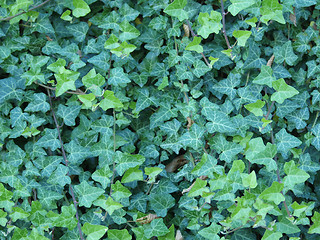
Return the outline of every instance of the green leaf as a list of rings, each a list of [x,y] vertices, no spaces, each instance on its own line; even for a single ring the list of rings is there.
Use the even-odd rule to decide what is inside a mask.
[[[289,86],[282,78],[272,82],[272,87],[277,91],[271,95],[271,101],[275,101],[281,104],[285,101],[284,100],[292,97],[298,94],[299,92],[294,88],[290,86]]]
[[[81,17],[85,16],[91,11],[87,3],[83,0],[73,0],[73,4],[75,8],[73,11],[73,15],[78,18]]]
[[[83,84],[91,91],[94,95],[99,96],[102,94],[102,91],[100,87],[105,83],[105,78],[100,74],[98,73],[97,75],[95,70],[94,68],[90,70],[82,79]]]
[[[262,65],[266,65],[266,60],[262,58],[260,58],[261,52],[261,51],[257,43],[253,42],[250,41],[249,45],[249,49],[248,56],[244,63],[243,68],[246,69],[258,68],[262,68]]]
[[[72,21],[72,17],[70,16],[71,12],[70,10],[67,10],[63,12],[60,18],[66,21]]]
[[[100,188],[94,187],[88,184],[87,181],[83,181],[78,185],[74,186],[74,188],[79,200],[79,206],[84,206],[88,208],[90,208],[92,204],[93,200],[94,201],[105,192],[105,191]]]
[[[107,90],[106,90],[103,95],[104,97],[99,104],[99,105],[105,112],[107,109],[114,108],[122,108],[123,106],[123,105],[120,100],[116,97],[114,96],[114,92]]]
[[[105,166],[101,168],[96,170],[91,176],[93,180],[97,181],[97,182],[101,183],[102,187],[105,189],[106,189],[110,182],[110,180],[112,176],[112,172],[109,168],[108,166]]]
[[[274,48],[275,62],[279,64],[283,63],[285,61],[288,65],[292,66],[298,58],[298,56],[294,54],[291,41],[287,41],[286,43],[281,46],[282,47],[277,46]]]
[[[262,116],[263,114],[263,113],[262,109],[265,104],[265,102],[260,100],[258,100],[254,103],[253,103],[245,105],[244,106],[247,110],[251,112],[256,116]]]
[[[118,67],[111,69],[110,74],[111,77],[108,80],[108,82],[110,85],[124,87],[128,84],[126,83],[130,83],[132,81],[128,78],[128,74],[126,73],[124,73],[123,68],[119,67]]]
[[[75,218],[76,210],[75,210],[73,205],[68,205],[70,206],[62,206],[61,209],[61,215],[60,213],[56,219],[55,218],[54,224],[56,227],[60,227],[67,228],[70,230],[74,229],[77,225],[77,219]]]
[[[66,185],[71,183],[71,180],[69,176],[68,175],[68,168],[65,166],[61,164],[59,164],[52,174],[50,176],[47,181],[49,183],[53,185],[58,185],[62,187],[63,187]]]
[[[189,147],[194,149],[195,150],[200,150],[204,143],[203,144],[202,136],[204,135],[205,129],[201,127],[196,124],[193,124],[189,130],[189,131],[184,134],[179,138],[179,142],[182,144],[183,148]]]
[[[44,132],[44,135],[37,141],[36,145],[41,146],[39,147],[49,148],[53,151],[60,147],[60,143],[58,139],[58,133],[57,129],[52,129],[46,128]]]
[[[204,12],[206,13],[200,12],[198,18],[198,22],[202,25],[199,29],[198,32],[202,37],[206,39],[211,33],[215,33],[218,34],[222,27],[221,20],[222,18],[221,13],[220,13],[216,11],[211,11],[210,16],[208,12]]]
[[[291,162],[286,162],[284,165],[284,172],[288,175],[286,176],[285,176],[283,180],[284,186],[285,188],[293,190],[295,185],[301,183],[303,183],[311,176],[304,171],[298,168],[295,164],[293,160],[289,161]]]
[[[121,183],[126,183],[136,181],[142,181],[143,179],[143,175],[142,170],[139,169],[139,166],[136,166],[136,167],[128,169],[124,174],[121,180]]]
[[[159,194],[152,194],[152,192],[149,196],[150,209],[154,211],[155,211],[156,215],[160,217],[165,217],[167,214],[168,209],[172,208],[175,204],[175,199],[170,195],[172,194],[167,194],[163,195]]]
[[[285,155],[288,153],[291,148],[294,148],[302,144],[302,142],[296,137],[288,133],[287,132],[285,129],[281,129],[275,136],[277,141],[277,147],[278,151]]]
[[[55,77],[57,81],[56,92],[56,96],[60,96],[61,95],[68,90],[76,90],[75,83],[75,82],[78,78],[80,74],[80,73],[68,70],[64,70],[62,73],[58,73],[54,74]]]
[[[186,19],[188,19],[188,13],[184,10],[183,9],[187,4],[187,0],[174,0],[172,3],[167,6],[164,10],[164,12],[171,16],[176,17],[178,18],[180,22]]]
[[[313,222],[313,223],[309,229],[308,232],[309,234],[313,234],[315,233],[320,234],[320,213],[316,211],[315,210],[313,217],[311,218]]]
[[[209,192],[209,189],[205,186],[207,185],[207,181],[205,180],[203,180],[199,178],[197,178],[193,185],[188,194],[188,197],[195,197],[200,195],[200,197],[203,193],[204,192]]]
[[[138,166],[140,166],[145,160],[145,158],[141,155],[135,154],[137,155],[132,155],[128,153],[124,153],[117,151],[115,155],[114,161],[117,163],[115,168],[118,174],[121,176],[125,173],[124,172],[131,168]]]
[[[194,37],[193,41],[188,44],[185,49],[191,51],[196,51],[198,53],[202,53],[203,51],[203,47],[200,45],[199,45],[201,42],[201,37]]]
[[[74,126],[75,124],[75,120],[76,118],[79,114],[81,107],[82,106],[71,106],[67,107],[61,104],[59,104],[58,108],[57,115],[63,119],[64,123],[68,126]]]
[[[254,83],[261,85],[266,85],[270,87],[272,87],[272,83],[277,80],[275,79],[277,78],[273,77],[273,72],[270,66],[262,65],[261,67],[261,71],[257,77],[253,80],[253,84]]]
[[[144,232],[145,236],[149,239],[153,237],[158,237],[166,235],[168,232],[169,234],[169,230],[164,223],[162,218],[158,218],[153,220],[152,221],[145,230]]]
[[[95,240],[99,239],[105,234],[108,229],[109,228],[101,225],[94,225],[86,222],[81,229],[87,235],[87,239],[90,240]]]
[[[66,27],[74,37],[77,42],[83,42],[85,40],[87,33],[89,29],[89,27],[87,23],[85,22],[80,22],[80,23],[69,25]],[[73,0],[76,1],[80,1],[78,0]],[[82,1],[84,0],[80,0]]]
[[[119,201],[121,199],[130,197],[132,194],[127,188],[120,183],[120,181],[116,181],[116,183],[111,185],[112,191],[112,197],[117,201]]]
[[[114,214],[112,213],[117,210],[122,208],[123,206],[123,205],[113,200],[112,197],[108,197],[106,201],[104,196],[103,195],[98,198],[98,199],[93,202],[94,205],[99,206],[104,209],[105,209],[108,214],[110,215]]]
[[[10,218],[11,218],[13,222],[15,222],[20,219],[24,219],[28,217],[29,217],[30,214],[19,207],[13,207],[12,209],[12,213],[10,213]]]
[[[275,182],[274,181],[270,187],[265,189],[259,196],[259,198],[265,200],[273,202],[278,205],[281,202],[285,200],[285,199],[281,192],[283,189],[283,184],[281,183]]]
[[[283,16],[283,10],[282,12],[283,6],[277,1],[279,0],[263,0],[261,10],[260,8],[261,16],[262,14],[261,20],[263,23],[267,23],[270,20],[274,20],[282,24],[285,24],[285,20]]]
[[[57,61],[49,65],[47,68],[48,69],[56,73],[63,73],[65,69],[66,61],[63,59],[59,58]]]
[[[121,45],[118,43],[119,39],[112,33],[106,42],[105,41],[104,48],[108,49],[112,49],[117,48]]]
[[[119,36],[120,41],[125,41],[137,38],[140,34],[139,30],[137,29],[127,21],[125,20],[118,26],[120,26],[120,30],[122,31]]]
[[[250,31],[239,30],[235,30],[234,32],[233,30],[233,35],[236,39],[237,37],[238,45],[241,46],[245,46],[246,42],[251,35],[252,32]]]
[[[154,183],[155,181],[156,176],[160,174],[160,173],[164,170],[158,167],[147,167],[143,170],[145,170],[145,174],[149,176],[148,179],[148,183]]]
[[[218,235],[219,231],[220,233],[221,226],[220,226],[215,223],[211,223],[209,227],[204,228],[199,231],[199,234],[206,239],[215,240],[217,240],[221,238]]]
[[[255,171],[252,171],[250,174],[244,175],[241,176],[242,180],[242,182],[245,187],[254,188],[257,186],[257,180]]]
[[[113,240],[131,240],[132,238],[129,233],[127,229],[117,230],[119,229],[112,229],[108,230],[108,239]]]
[[[228,11],[234,16],[238,14],[241,11],[245,9],[250,7],[251,6],[256,3],[256,0],[231,0],[231,4],[232,3],[228,8]]]

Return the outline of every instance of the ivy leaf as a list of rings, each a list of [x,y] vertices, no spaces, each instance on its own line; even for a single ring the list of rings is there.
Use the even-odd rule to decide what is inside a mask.
[[[49,109],[50,111],[50,105],[47,101],[47,96],[43,93],[36,93],[33,95],[33,99],[28,105],[25,109],[25,111],[30,112],[36,112],[40,111],[44,113],[46,113]]]
[[[284,196],[281,193],[281,192],[283,189],[283,183],[273,182],[271,186],[263,191],[259,196],[259,198],[265,200],[273,202],[278,205],[281,202],[285,200]]]
[[[220,155],[220,159],[225,161],[229,163],[233,160],[235,156],[243,150],[243,147],[236,143],[232,142],[228,142],[225,137],[221,134],[218,134],[212,138],[213,139],[209,141],[209,144],[213,146],[211,147],[216,150]]]
[[[245,105],[244,106],[247,110],[251,112],[256,116],[262,116],[263,114],[263,113],[262,109],[265,104],[265,102],[260,100],[258,100],[254,103],[253,103]]]
[[[153,220],[152,221],[145,230],[144,233],[147,238],[150,239],[153,237],[158,237],[166,235],[168,232],[169,234],[169,230],[164,223],[162,218],[158,218]]]
[[[22,97],[23,91],[21,90],[25,88],[25,86],[24,81],[11,77],[9,78],[5,78],[0,80],[0,103],[2,103],[6,100],[12,99],[16,99],[20,101]]]
[[[292,97],[298,94],[299,92],[294,88],[286,84],[286,82],[282,78],[272,82],[272,87],[277,91],[271,95],[271,101],[275,101],[281,104],[285,101],[284,100]]]
[[[83,84],[95,95],[98,96],[102,94],[102,91],[100,87],[105,83],[105,81],[104,77],[100,74],[98,73],[97,75],[95,70],[94,68],[90,70],[82,79]]]
[[[112,189],[112,197],[117,201],[119,201],[121,199],[130,197],[132,194],[127,188],[120,183],[120,181],[117,181],[114,185],[113,183],[111,187]]]
[[[71,183],[71,180],[69,176],[67,176],[68,172],[69,171],[67,167],[61,164],[59,164],[55,170],[51,175],[47,181],[49,183],[54,185],[58,185],[62,187],[63,187],[66,185]]]
[[[199,45],[201,42],[201,37],[194,37],[193,41],[188,44],[185,49],[191,51],[196,51],[198,53],[202,53],[203,51],[203,47],[200,45]]]
[[[64,227],[69,229],[70,230],[74,229],[77,225],[77,220],[75,217],[76,210],[75,210],[73,205],[68,205],[70,206],[62,206],[61,208],[61,212],[54,222],[55,226],[60,227]]]
[[[196,124],[193,124],[190,129],[189,131],[184,134],[179,138],[179,142],[181,143],[184,148],[189,147],[193,148],[194,150],[198,150],[203,146],[203,142],[201,139],[204,133],[205,132],[203,128],[202,128]]]
[[[237,37],[238,45],[241,46],[245,46],[246,42],[251,35],[252,32],[251,31],[239,30],[235,30],[234,32],[233,30],[233,35],[236,39]]]
[[[128,169],[124,174],[121,180],[121,183],[126,183],[136,181],[142,181],[143,179],[143,174],[142,170],[139,169],[139,166],[136,166],[136,167]]]
[[[298,56],[294,54],[292,46],[291,41],[287,41],[286,43],[281,46],[282,47],[277,46],[274,48],[275,62],[279,64],[283,63],[285,61],[288,65],[292,66],[298,58]]]
[[[244,69],[260,68],[263,66],[261,65],[266,65],[266,60],[261,58],[260,59],[261,51],[257,44],[253,42],[250,42],[249,45],[249,49],[248,56],[243,66]]]
[[[157,106],[156,98],[152,96],[150,96],[148,88],[142,88],[137,91],[138,95],[138,99],[136,104],[136,108],[135,111],[138,112],[139,112],[145,109],[151,105],[153,105]]]
[[[52,129],[46,128],[44,132],[44,136],[43,136],[37,141],[36,145],[41,146],[39,147],[49,148],[53,151],[60,147],[60,143],[58,139],[57,140],[58,134],[57,129]]]
[[[99,104],[99,105],[102,109],[106,111],[107,109],[114,108],[122,108],[123,106],[123,105],[120,100],[116,97],[114,96],[114,92],[107,90],[106,90],[103,95],[104,97]]]
[[[112,197],[109,196],[107,199],[108,200],[105,200],[105,196],[101,195],[98,199],[93,202],[94,205],[99,206],[104,209],[105,209],[108,214],[111,215],[117,210],[122,208],[123,206],[123,205],[113,200]]]
[[[223,133],[227,133],[236,131],[236,127],[233,122],[231,122],[227,115],[224,113],[220,111],[213,111],[215,112],[211,112],[207,117],[207,118],[209,121],[206,125],[206,127],[210,133],[218,132]]]
[[[320,213],[316,211],[315,210],[313,217],[311,218],[313,222],[313,223],[309,229],[308,232],[309,234],[313,234],[315,233],[320,234]]]
[[[308,72],[307,77],[309,78],[320,72],[320,67],[316,62],[315,60],[310,60],[312,61],[308,61],[306,64],[308,67]]]
[[[133,21],[138,17],[140,13],[136,9],[132,8],[126,3],[124,3],[119,10],[120,15],[122,15],[123,19],[129,21]]]
[[[311,132],[316,136],[313,139],[311,144],[319,151],[320,149],[320,124],[318,124],[314,126],[311,130]]]
[[[68,126],[74,126],[75,124],[75,119],[78,115],[80,111],[81,107],[82,106],[69,106],[67,107],[61,104],[59,104],[58,108],[57,115],[63,119],[64,123]]]
[[[251,6],[256,3],[256,0],[231,0],[231,4],[232,3],[228,8],[228,11],[234,16],[238,14],[241,11],[245,9],[250,7]]]
[[[164,10],[164,12],[171,16],[176,17],[178,18],[180,22],[186,19],[188,19],[188,15],[186,11],[182,9],[187,5],[187,0],[174,0],[172,3],[167,6]]]
[[[253,84],[254,83],[261,85],[266,85],[270,87],[272,87],[272,83],[277,80],[276,79],[276,78],[272,76],[273,72],[270,66],[262,65],[261,67],[261,71],[257,77],[253,80]]]
[[[283,6],[276,0],[265,0],[262,2],[262,6],[260,10],[260,11],[262,15],[261,20],[263,23],[267,23],[270,20],[274,20],[282,24],[285,24],[285,19],[284,19],[282,10]]]
[[[106,189],[110,182],[110,180],[112,176],[112,172],[109,168],[108,166],[105,166],[101,168],[96,170],[91,176],[93,180],[97,181],[97,182],[101,183],[102,187],[105,189]]]
[[[117,162],[116,169],[116,170],[121,177],[125,171],[129,169],[134,167],[139,166],[145,161],[145,158],[143,156],[136,154],[137,155],[133,155],[126,153],[116,152],[115,159],[116,164]]]
[[[68,90],[76,90],[75,83],[75,82],[78,78],[80,74],[80,73],[68,70],[66,70],[62,72],[64,73],[58,73],[54,74],[55,77],[57,81],[56,91],[56,95],[57,97],[61,95]]]
[[[104,71],[108,71],[109,67],[110,69],[109,62],[110,56],[106,51],[102,51],[101,53],[88,59],[88,62],[93,64],[97,69],[102,69]]]
[[[87,23],[85,22],[81,22],[79,23],[70,25],[66,27],[75,38],[76,41],[79,42],[83,42],[85,40],[87,33],[89,29],[89,27]],[[76,1],[80,1],[78,0],[73,0]]]
[[[278,143],[277,144],[277,148],[282,154],[286,155],[292,147],[293,148],[294,148],[302,144],[302,142],[297,138],[288,133],[287,132],[285,129],[282,129],[275,135]]]
[[[73,4],[75,8],[73,11],[73,15],[78,18],[81,17],[85,16],[91,11],[87,3],[83,0],[73,0]]]
[[[79,206],[84,206],[88,208],[90,208],[92,204],[93,200],[94,201],[105,192],[104,190],[100,188],[94,187],[88,184],[87,181],[83,181],[78,185],[74,186],[74,188],[79,200]]]
[[[109,228],[101,225],[94,225],[87,222],[83,224],[82,231],[87,235],[87,239],[90,240],[94,240],[99,239],[105,234],[108,229]]]
[[[175,199],[170,195],[172,194],[159,195],[161,194],[151,194],[149,195],[150,209],[153,210],[154,210],[159,217],[165,217],[167,214],[168,209],[174,206],[175,204]]]
[[[137,29],[127,21],[125,20],[118,26],[120,26],[120,30],[122,31],[119,36],[120,41],[125,41],[133,39],[138,37],[140,34],[139,30]]]
[[[131,240],[132,238],[129,233],[127,229],[117,230],[119,229],[112,229],[108,230],[108,239],[113,240]]]
[[[221,13],[220,13],[216,11],[211,11],[210,16],[208,12],[204,12],[206,13],[200,12],[198,18],[198,22],[202,25],[199,29],[198,32],[202,37],[206,39],[211,33],[215,33],[218,34],[222,27],[221,20],[222,18]]]
[[[126,73],[124,73],[123,68],[119,67],[118,67],[111,69],[110,74],[111,77],[108,80],[109,84],[115,86],[125,87],[127,84],[128,83],[132,82],[131,81],[128,77],[128,74]]]
[[[291,162],[286,162],[284,165],[284,172],[288,175],[283,178],[284,187],[292,190],[296,184],[303,183],[311,176],[304,171],[298,168],[295,164],[293,160],[289,161]]]
[[[151,116],[150,121],[150,128],[152,129],[156,127],[161,125],[164,121],[169,120],[169,119],[177,116],[177,109],[175,108],[172,109],[170,103],[160,104],[160,109],[155,113]]]
[[[217,240],[221,237],[218,236],[219,231],[220,233],[221,226],[220,226],[215,223],[211,223],[209,227],[204,228],[199,231],[199,234],[206,239]]]

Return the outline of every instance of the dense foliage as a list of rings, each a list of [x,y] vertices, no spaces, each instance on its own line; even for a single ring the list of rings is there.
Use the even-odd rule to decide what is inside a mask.
[[[320,103],[320,36],[320,6],[318,0],[117,0],[113,1],[105,0],[0,0],[0,136],[1,152],[0,175],[0,239],[108,239],[112,240],[147,239],[212,239],[312,240],[320,238],[320,179],[319,175],[320,125],[319,117]]]

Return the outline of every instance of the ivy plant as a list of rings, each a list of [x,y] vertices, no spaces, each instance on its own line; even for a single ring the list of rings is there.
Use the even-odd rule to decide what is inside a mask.
[[[2,0],[0,6],[0,239],[61,239],[118,240],[143,239],[175,240],[188,239],[313,240],[320,238],[320,177],[319,173],[320,127],[319,115],[320,107],[320,36],[320,6],[317,0],[151,0],[42,0]]]

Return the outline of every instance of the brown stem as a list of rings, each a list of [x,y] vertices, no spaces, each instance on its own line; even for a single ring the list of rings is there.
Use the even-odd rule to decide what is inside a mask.
[[[77,91],[66,91],[66,93],[78,95],[83,95],[87,94],[79,89],[75,90]],[[36,84],[45,88],[49,90],[51,90],[55,91],[56,89],[56,88],[48,86],[45,85],[37,82],[33,82]]]
[[[60,127],[57,121],[53,107],[49,89],[47,89],[51,110],[58,134],[59,142],[60,140],[60,145],[65,165],[68,169],[68,162],[66,154],[60,132]],[[82,240],[84,240],[81,228],[80,221],[77,208],[77,203],[73,189],[72,185],[70,182],[69,186],[71,197],[72,195],[73,202],[76,212],[77,225],[78,227],[80,238]],[[69,171],[68,170],[67,176],[71,177],[70,176]]]
[[[231,48],[228,38],[226,34],[225,18],[226,12],[224,11],[224,7],[223,0],[221,0],[221,9],[222,19],[223,29],[222,31],[226,41],[228,49],[232,49]]]
[[[46,0],[46,1],[29,9],[28,11],[24,11],[16,14],[12,16],[0,19],[0,23],[2,21],[8,21],[16,17],[29,12],[34,10],[40,7],[41,7],[50,1],[51,0]]]

